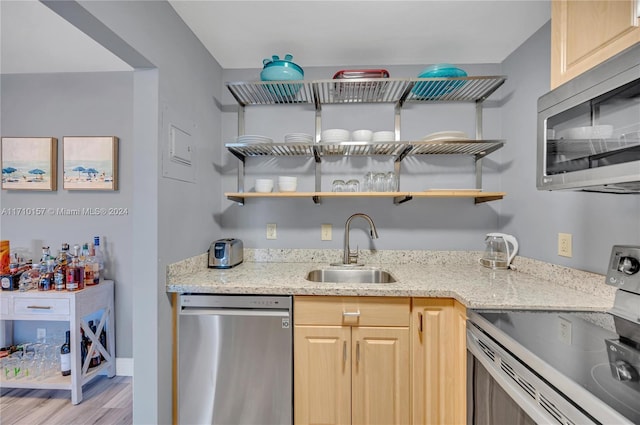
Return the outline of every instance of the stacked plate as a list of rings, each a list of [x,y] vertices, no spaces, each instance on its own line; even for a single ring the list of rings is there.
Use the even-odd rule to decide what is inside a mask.
[[[251,144],[264,144],[273,143],[273,139],[269,138],[265,136],[257,135],[242,135],[244,136],[240,136],[236,139],[238,143]]]
[[[297,188],[297,177],[283,176],[279,176],[278,181],[278,188],[280,192],[295,192]]]
[[[321,132],[321,138],[322,142],[332,143],[336,143],[340,142],[349,141],[351,134],[349,130],[341,129],[328,129]]]
[[[314,140],[313,136],[305,133],[291,133],[285,135],[284,140],[287,143],[312,143],[315,141]]]
[[[374,142],[391,142],[395,141],[395,133],[392,131],[378,131],[373,133],[372,140]]]
[[[468,136],[465,132],[459,131],[444,131],[440,132],[432,133],[422,138],[423,141],[428,141],[432,142],[439,141],[448,141],[469,140]]]

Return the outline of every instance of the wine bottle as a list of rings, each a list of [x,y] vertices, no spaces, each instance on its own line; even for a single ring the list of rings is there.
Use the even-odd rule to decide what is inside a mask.
[[[66,331],[66,336],[65,334],[66,339],[65,343],[61,346],[60,353],[61,368],[61,372],[63,376],[67,376],[71,374],[71,363],[70,340],[70,331]]]

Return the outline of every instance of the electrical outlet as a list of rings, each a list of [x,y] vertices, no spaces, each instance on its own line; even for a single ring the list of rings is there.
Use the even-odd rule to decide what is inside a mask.
[[[321,240],[324,241],[328,241],[332,240],[332,224],[321,224]]]
[[[277,239],[277,233],[276,229],[277,227],[275,223],[269,223],[267,224],[266,237],[268,239]]]
[[[567,233],[558,233],[558,255],[570,258],[572,257],[572,235]]]
[[[568,320],[561,317],[559,320],[558,334],[560,341],[568,345],[571,345],[572,339],[572,323]]]
[[[37,340],[42,340],[46,339],[46,328],[37,328]]]

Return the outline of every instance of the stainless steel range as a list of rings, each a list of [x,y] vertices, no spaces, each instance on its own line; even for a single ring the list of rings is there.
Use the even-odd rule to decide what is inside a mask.
[[[618,287],[614,308],[608,313],[587,312],[513,311],[470,311],[467,329],[467,342],[470,353],[469,370],[470,389],[469,400],[469,423],[476,424],[514,423],[575,424],[640,424],[640,246],[613,246],[606,283]]]

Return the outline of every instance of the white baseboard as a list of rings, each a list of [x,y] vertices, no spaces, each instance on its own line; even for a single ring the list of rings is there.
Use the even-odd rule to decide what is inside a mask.
[[[134,372],[133,363],[133,358],[116,358],[116,375],[121,376],[133,376],[133,370]]]

